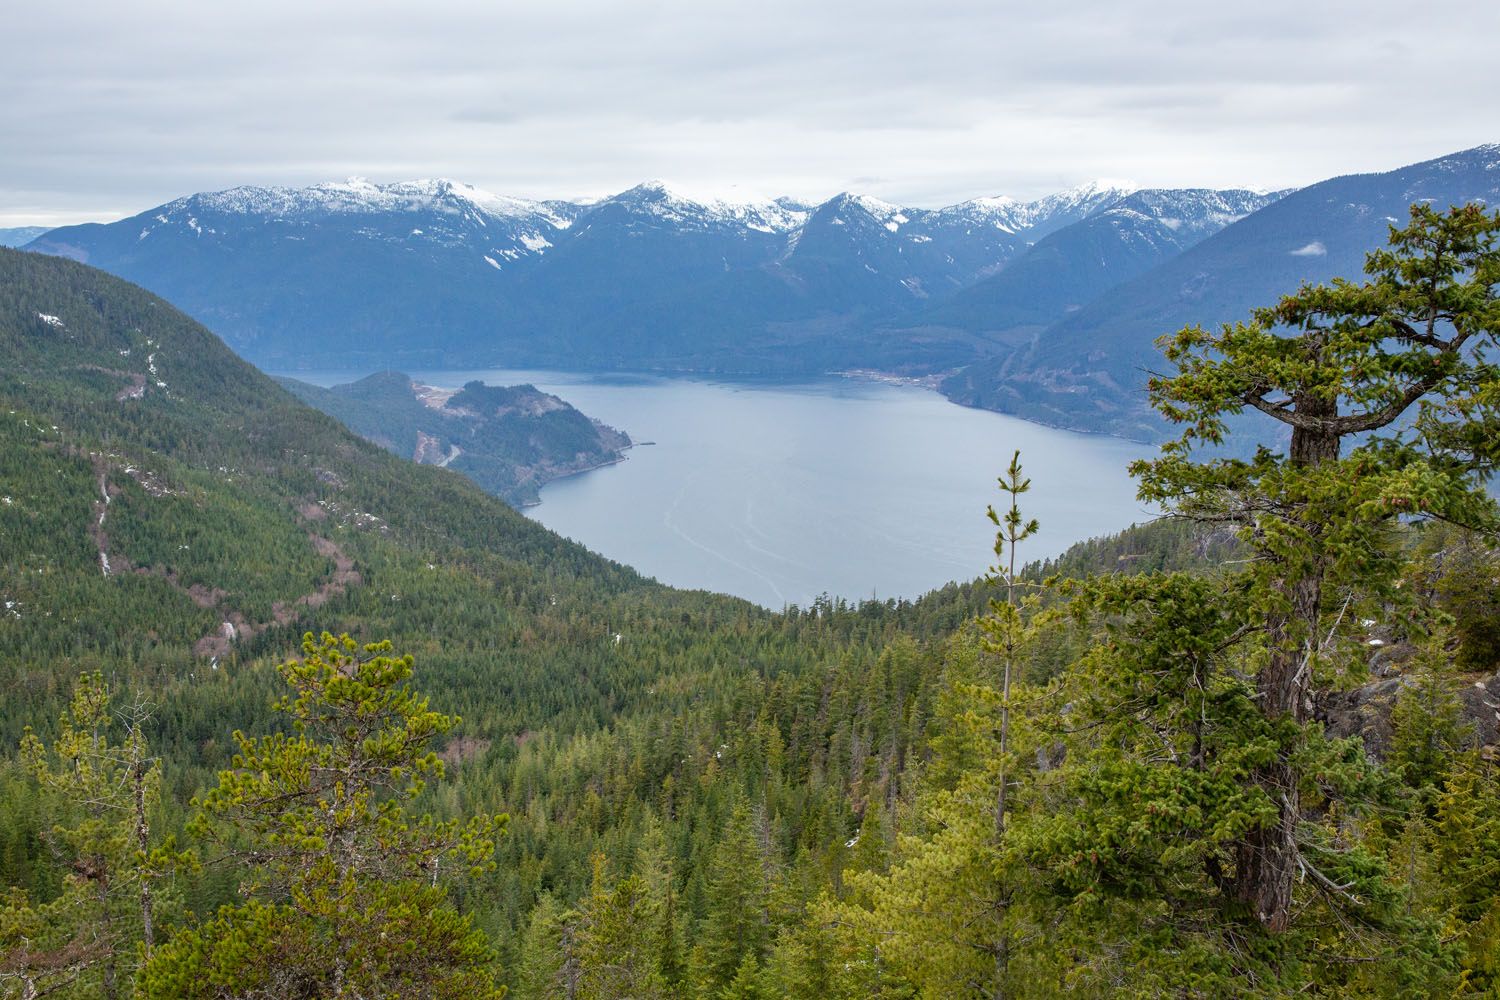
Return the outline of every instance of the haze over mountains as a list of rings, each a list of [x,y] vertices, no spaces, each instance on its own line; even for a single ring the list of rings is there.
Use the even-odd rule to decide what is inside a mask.
[[[151,288],[205,323],[251,361],[270,368],[540,367],[799,374],[854,367],[944,377],[943,390],[954,400],[1070,427],[1147,438],[1160,434],[1141,390],[1157,336],[1190,323],[1232,320],[1304,282],[1352,274],[1413,201],[1500,201],[1500,147],[1486,146],[1387,173],[1336,178],[1292,194],[1198,189],[1152,190],[1093,184],[1030,202],[987,197],[936,210],[902,207],[846,192],[813,207],[786,199],[735,203],[693,198],[662,183],[644,184],[592,204],[507,198],[444,179],[379,185],[357,180],[298,189],[246,188],[189,196],[112,224],[65,227],[44,234],[27,248],[82,260]]]
[[[40,226],[27,226],[29,227],[0,228],[0,246],[7,247],[17,247],[22,246],[36,239],[48,231],[48,227]]]

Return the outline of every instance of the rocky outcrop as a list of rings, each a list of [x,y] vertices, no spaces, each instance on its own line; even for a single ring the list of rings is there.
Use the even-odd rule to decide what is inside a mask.
[[[1403,692],[1417,683],[1412,673],[1396,673],[1391,665],[1413,652],[1408,646],[1390,646],[1377,652],[1371,659],[1371,671],[1375,679],[1352,690],[1324,694],[1316,707],[1316,713],[1329,735],[1336,737],[1360,736],[1372,756],[1383,757],[1390,751],[1393,736],[1392,711]],[[1453,683],[1462,722],[1470,731],[1475,742],[1482,746],[1500,745],[1500,670],[1492,674],[1472,674],[1454,678]]]

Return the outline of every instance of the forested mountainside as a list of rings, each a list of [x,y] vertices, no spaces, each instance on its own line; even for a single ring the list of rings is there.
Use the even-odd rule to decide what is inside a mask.
[[[458,996],[795,998],[1179,995],[1482,995],[1496,986],[1500,789],[1484,714],[1500,696],[1494,509],[1468,486],[1472,446],[1491,439],[1483,406],[1451,409],[1439,458],[1404,446],[1359,448],[1324,465],[1220,464],[1195,492],[1227,501],[1218,514],[1255,513],[1266,533],[1169,519],[1020,572],[1029,516],[1021,469],[1005,474],[996,503],[1000,561],[1018,585],[955,584],[915,602],[820,602],[777,615],[733,599],[666,589],[542,530],[452,471],[397,458],[302,404],[160,298],[72,261],[0,250],[0,879],[0,989],[11,995],[193,997]],[[1242,893],[1256,870],[1242,846],[1283,828],[1295,835],[1284,910],[1257,909]],[[1305,708],[1267,715],[1255,687],[1310,633]],[[1278,615],[1280,580],[1325,572],[1312,630]],[[1139,472],[1158,503],[1195,467],[1168,456]],[[388,649],[302,636],[309,629],[393,642]],[[1208,407],[1203,384],[1162,388]],[[1492,310],[1493,287],[1454,297]],[[1319,558],[1287,562],[1288,537]]]
[[[276,380],[297,398],[331,416],[361,436],[413,461],[452,468],[465,474],[484,489],[516,505],[539,503],[539,487],[552,480],[621,460],[631,442],[628,435],[588,417],[560,398],[529,386],[493,387],[474,380],[457,391],[419,384],[404,374],[384,371],[349,384],[324,388],[286,377]]]
[[[462,893],[487,900],[473,909],[515,974],[525,918],[544,892],[572,902],[587,889],[593,851],[624,848],[672,785],[672,854],[700,886],[683,920],[702,917],[707,858],[732,811],[731,781],[715,782],[730,741],[749,738],[768,691],[797,724],[796,768],[823,769],[832,739],[838,754],[868,755],[872,738],[855,716],[884,647],[899,634],[939,636],[955,629],[978,608],[972,588],[957,586],[922,604],[827,605],[779,616],[734,599],[665,589],[540,528],[451,470],[412,464],[356,437],[238,359],[205,329],[141,289],[69,261],[10,251],[0,254],[0,484],[0,594],[1,740],[12,754],[26,724],[50,738],[75,678],[101,670],[120,698],[142,694],[152,705],[146,736],[164,763],[157,829],[181,829],[191,799],[229,762],[231,732],[280,728],[269,705],[279,683],[270,665],[295,652],[304,629],[346,631],[364,640],[391,638],[420,661],[419,682],[443,710],[463,715],[463,728],[443,752],[455,765],[457,784],[433,800],[433,808],[490,807],[513,814],[496,871]],[[7,885],[28,885],[44,900],[59,893],[67,872],[41,835],[60,817],[30,789],[13,756],[5,774],[0,840]],[[843,777],[824,785],[799,782],[787,804],[822,850],[848,838],[859,814]],[[179,921],[233,899],[235,871],[214,868],[177,884],[164,921]],[[919,671],[915,644],[908,647],[905,671]]]
[[[1132,192],[1115,186],[1087,185],[1030,202],[985,197],[938,210],[904,207],[845,192],[813,207],[784,200],[737,203],[697,200],[660,183],[645,184],[594,203],[534,202],[496,196],[450,180],[379,185],[353,181],[298,189],[241,188],[185,197],[113,224],[64,227],[30,243],[30,249],[73,257],[144,285],[215,329],[242,355],[273,370],[337,366],[366,369],[507,366],[803,374],[853,366],[935,372],[991,354],[1007,341],[981,309],[941,312],[941,304],[1029,255],[1031,244],[1055,237],[1030,273],[1073,288],[1032,288],[1030,282],[993,285],[986,300],[1022,294],[1004,328],[1058,318],[1073,305],[1275,198],[1243,191]],[[1111,221],[1068,240],[1060,234],[1106,211]]]

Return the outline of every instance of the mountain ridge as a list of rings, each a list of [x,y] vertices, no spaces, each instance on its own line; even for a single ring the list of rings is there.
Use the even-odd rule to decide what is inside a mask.
[[[662,182],[647,182],[589,204],[507,198],[445,179],[378,184],[354,179],[296,188],[241,187],[186,196],[112,224],[67,227],[46,234],[26,248],[89,262],[161,293],[222,333],[234,348],[266,367],[390,367],[541,366],[801,374],[851,366],[939,370],[992,354],[995,347],[964,332],[907,344],[869,335],[871,328],[893,317],[913,314],[1004,268],[1033,241],[1119,202],[1132,189],[1095,182],[1027,202],[1001,197],[975,199],[938,209],[909,208],[846,192],[809,207],[788,199],[702,199]]]
[[[1301,285],[1345,277],[1355,281],[1363,272],[1365,254],[1384,245],[1391,227],[1405,224],[1411,203],[1426,200],[1444,207],[1478,201],[1500,207],[1500,145],[1488,144],[1388,171],[1343,175],[1295,191],[1227,226],[1153,268],[1105,291],[1078,311],[1051,324],[1008,353],[973,365],[946,380],[943,391],[954,401],[1033,417],[1074,429],[1100,431],[1149,440],[1160,437],[1166,428],[1147,406],[1144,389],[1145,372],[1162,364],[1154,340],[1190,324],[1212,325],[1246,319],[1253,308],[1272,304]]]

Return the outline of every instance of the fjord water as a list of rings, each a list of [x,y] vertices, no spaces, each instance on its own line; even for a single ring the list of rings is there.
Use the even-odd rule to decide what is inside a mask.
[[[475,378],[498,386],[529,382],[628,434],[638,443],[624,462],[553,482],[541,490],[541,503],[526,511],[541,524],[672,586],[728,592],[778,610],[786,604],[807,605],[821,593],[850,599],[914,597],[950,581],[975,579],[992,563],[993,527],[985,516],[986,504],[1002,502],[994,483],[1017,448],[1034,489],[1023,498],[1024,511],[1039,518],[1042,530],[1020,551],[1023,561],[1056,555],[1078,540],[1116,531],[1148,517],[1124,469],[1146,446],[1049,428],[995,413],[961,407],[924,388],[834,377],[793,384],[671,377],[576,374],[552,371],[486,370],[412,372],[417,380],[453,388]],[[359,375],[300,374],[317,382],[350,381]]]

